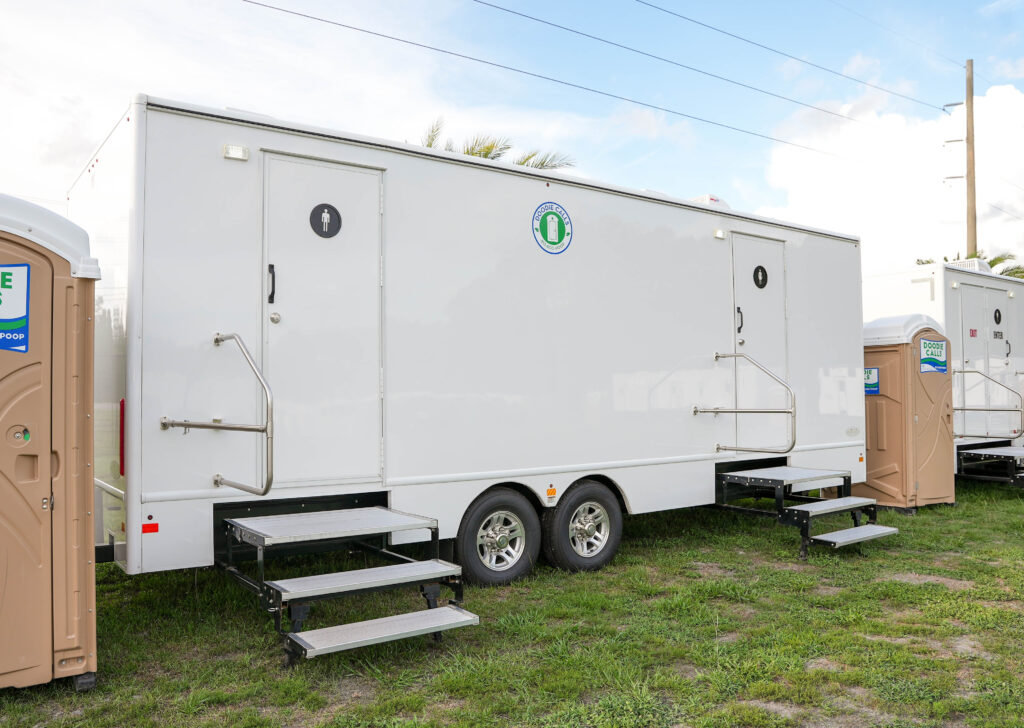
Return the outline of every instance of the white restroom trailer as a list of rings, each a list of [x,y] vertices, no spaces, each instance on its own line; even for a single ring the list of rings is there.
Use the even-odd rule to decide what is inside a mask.
[[[712,504],[726,495],[770,487],[805,500],[808,489],[864,479],[864,414],[860,252],[856,238],[577,178],[270,119],[140,96],[135,99],[69,192],[71,217],[88,230],[105,273],[97,285],[96,480],[105,516],[99,538],[131,574],[216,564],[229,543],[263,547],[387,532],[390,545],[430,539],[456,539],[454,557],[478,582],[501,582],[530,570],[543,537],[548,558],[566,568],[591,568],[608,561],[618,543],[622,512],[634,514]],[[849,543],[893,531],[861,525]],[[867,499],[849,498],[839,506],[871,509]]]
[[[1019,480],[1019,463],[1024,454],[1021,440],[1023,425],[1024,359],[1024,280],[994,274],[982,260],[970,259],[964,261],[928,264],[866,277],[864,284],[864,319],[914,313],[930,316],[942,325],[950,341],[950,367],[953,373],[953,422],[958,473],[976,479]]]

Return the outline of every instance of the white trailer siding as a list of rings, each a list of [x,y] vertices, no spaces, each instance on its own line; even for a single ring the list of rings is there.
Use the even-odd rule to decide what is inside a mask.
[[[788,457],[792,465],[846,469],[863,479],[863,407],[859,246],[854,239],[711,208],[425,150],[295,128],[258,117],[216,118],[214,112],[139,99],[131,110],[144,130],[130,175],[144,184],[142,229],[126,243],[139,263],[131,278],[139,286],[141,346],[128,349],[129,369],[143,373],[130,400],[128,500],[138,504],[138,520],[128,522],[128,571],[136,572],[212,563],[212,504],[254,497],[212,485],[213,474],[256,485],[263,478],[261,438],[249,433],[160,430],[160,418],[257,422],[262,417],[261,392],[237,350],[212,344],[216,331],[242,335],[277,395],[275,485],[267,499],[388,490],[391,507],[438,518],[442,538],[454,537],[467,504],[487,488],[506,481],[525,485],[549,506],[579,477],[601,475],[615,483],[631,513],[713,503],[715,463],[760,456],[716,451],[716,445],[780,446],[787,440],[785,416],[693,415],[694,406],[778,407],[784,391],[745,362],[715,361],[714,353],[746,352],[790,380],[798,402],[797,445]],[[533,212],[551,201],[572,217],[569,248],[551,255],[535,237]],[[343,219],[341,234],[326,241],[310,232],[310,211],[322,202],[335,206]],[[771,276],[763,290],[751,282],[762,253]],[[247,147],[248,162],[224,158],[225,144]],[[267,265],[275,265],[275,304],[266,302],[273,286]],[[744,330],[738,333],[737,305],[744,309]]]
[[[922,313],[932,317],[943,326],[951,346],[950,365],[956,370],[974,370],[983,372],[1016,392],[1024,392],[1024,313],[1020,309],[1024,300],[1024,281],[988,273],[970,271],[937,263],[865,278],[864,320],[901,314]],[[975,374],[954,375],[954,407],[1017,407],[1020,401],[1015,395]],[[954,430],[957,434],[1016,439],[1020,434],[1020,417],[1010,412],[975,412],[955,413]]]

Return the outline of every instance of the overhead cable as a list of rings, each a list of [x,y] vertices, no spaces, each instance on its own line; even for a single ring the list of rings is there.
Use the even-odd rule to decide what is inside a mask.
[[[836,157],[834,153],[701,117],[674,109],[642,101],[621,95],[496,62],[379,32],[313,15],[252,0],[242,0],[242,2],[298,17],[350,30],[384,39],[501,69],[609,98],[732,131],[820,154]]]
[[[859,121],[847,115],[776,93],[726,77],[630,46],[524,13],[483,0],[473,0],[473,2],[567,32],[668,64],[756,92],[850,121]]]

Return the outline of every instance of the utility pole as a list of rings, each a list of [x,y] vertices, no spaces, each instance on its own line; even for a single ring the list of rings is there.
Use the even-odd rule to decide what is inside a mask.
[[[966,190],[967,213],[966,220],[967,257],[977,256],[977,229],[976,206],[975,167],[973,92],[973,60],[969,59],[966,63],[966,96],[965,100],[966,110]]]

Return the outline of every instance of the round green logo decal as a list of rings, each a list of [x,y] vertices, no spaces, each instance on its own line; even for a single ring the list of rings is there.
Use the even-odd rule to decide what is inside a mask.
[[[536,210],[533,216],[533,232],[535,240],[540,248],[550,254],[558,254],[564,251],[570,245],[572,236],[572,222],[564,208],[554,202],[547,202],[540,205]]]

